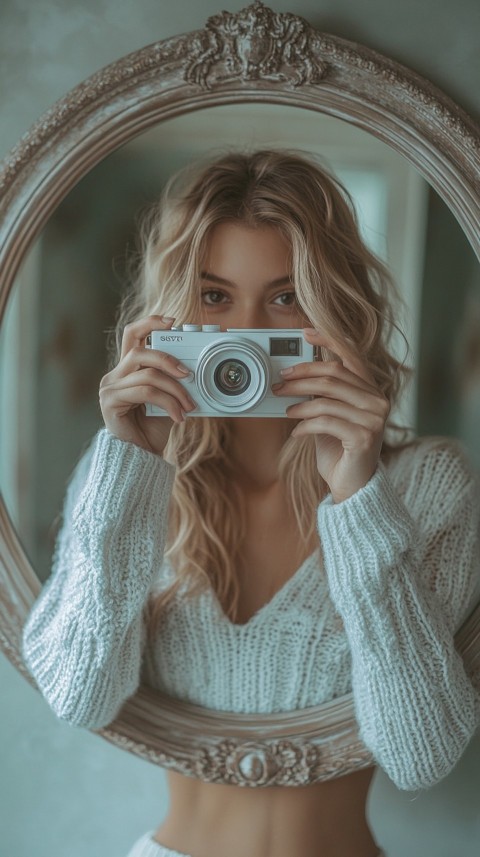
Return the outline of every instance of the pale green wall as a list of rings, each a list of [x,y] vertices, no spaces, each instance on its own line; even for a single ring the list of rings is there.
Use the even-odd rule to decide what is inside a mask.
[[[95,736],[58,723],[38,694],[0,656],[0,830],[0,856],[15,857],[123,857],[135,836],[160,822],[165,809],[164,775],[160,770],[124,753]],[[131,4],[108,0],[3,0],[0,12],[0,156],[4,155],[35,119],[70,88],[107,63],[154,40],[203,26],[207,16],[227,6],[233,12],[245,4],[220,0],[138,0]],[[326,31],[369,45],[429,77],[468,110],[480,117],[479,0],[353,0],[271,0],[276,11],[295,11]],[[371,795],[371,823],[391,857],[478,857],[480,837],[480,741],[476,738],[455,772],[434,790],[416,797],[398,792],[381,773],[377,775]]]

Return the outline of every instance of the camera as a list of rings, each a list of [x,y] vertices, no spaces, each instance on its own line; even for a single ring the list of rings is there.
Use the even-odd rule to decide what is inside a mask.
[[[218,325],[185,324],[180,328],[165,330],[155,330],[147,337],[146,346],[175,356],[192,374],[185,379],[179,379],[197,404],[197,409],[188,413],[188,417],[205,416],[283,417],[288,406],[305,400],[310,397],[276,397],[271,390],[272,384],[284,380],[279,371],[299,363],[313,361],[316,357],[316,348],[304,340],[301,329],[228,329],[222,332]],[[146,416],[164,416],[167,412],[158,406],[146,404]]]

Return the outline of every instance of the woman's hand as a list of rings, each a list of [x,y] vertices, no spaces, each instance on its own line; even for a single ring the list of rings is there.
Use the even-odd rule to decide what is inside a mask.
[[[380,455],[386,422],[390,411],[389,402],[376,386],[373,378],[360,359],[356,357],[343,345],[324,336],[318,331],[306,329],[304,333],[306,340],[316,346],[324,346],[338,355],[340,361],[301,363],[283,373],[284,382],[271,388],[276,395],[295,396],[312,396],[311,400],[290,406],[287,410],[287,416],[302,421],[292,430],[292,436],[298,437],[311,434],[315,435],[318,471],[329,487],[334,501],[339,502],[349,497],[366,484],[375,472]]]
[[[156,454],[163,454],[173,422],[181,423],[186,413],[196,406],[178,379],[184,379],[190,372],[178,362],[178,358],[145,346],[145,339],[152,330],[170,329],[175,319],[154,315],[127,325],[123,334],[120,360],[115,368],[101,379],[99,394],[101,410],[106,426],[111,433],[120,439],[134,443]],[[169,416],[161,417],[146,417],[144,406],[147,402],[165,409]]]

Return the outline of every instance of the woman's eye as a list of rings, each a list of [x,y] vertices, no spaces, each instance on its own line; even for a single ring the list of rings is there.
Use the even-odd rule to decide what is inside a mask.
[[[222,292],[215,290],[208,290],[202,292],[202,299],[204,303],[212,305],[213,304],[221,304],[226,297]]]
[[[277,302],[286,307],[294,306],[296,302],[295,292],[287,292],[281,294],[276,297],[274,302],[277,303]]]

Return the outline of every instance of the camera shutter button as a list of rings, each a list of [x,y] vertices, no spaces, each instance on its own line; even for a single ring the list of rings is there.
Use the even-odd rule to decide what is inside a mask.
[[[206,325],[202,325],[202,332],[219,332],[220,330],[220,325],[212,324],[204,324]]]
[[[202,326],[198,324],[192,324],[188,323],[182,325],[182,330],[188,332],[198,332],[202,330]]]

